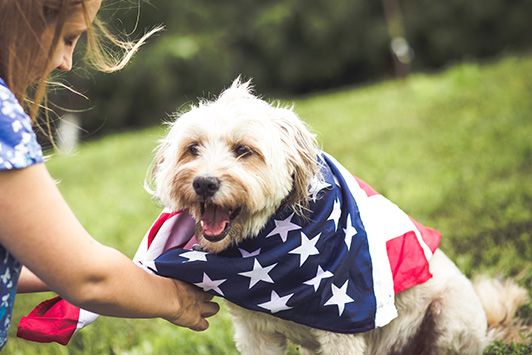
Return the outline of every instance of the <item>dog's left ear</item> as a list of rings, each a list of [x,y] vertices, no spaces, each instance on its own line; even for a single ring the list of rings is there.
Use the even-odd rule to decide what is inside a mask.
[[[281,138],[288,161],[289,168],[293,178],[293,185],[292,190],[283,203],[288,206],[293,206],[294,210],[297,214],[302,215],[308,206],[309,200],[308,188],[313,178],[319,174],[319,170],[318,155],[319,151],[315,135],[311,132],[303,121],[289,108],[276,108],[277,116],[274,121],[278,126]]]

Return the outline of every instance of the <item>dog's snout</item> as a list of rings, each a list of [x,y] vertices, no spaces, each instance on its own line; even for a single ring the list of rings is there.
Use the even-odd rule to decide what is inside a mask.
[[[218,191],[220,185],[220,181],[214,177],[207,177],[204,176],[200,177],[196,177],[193,182],[193,186],[196,194],[204,198],[211,197]]]

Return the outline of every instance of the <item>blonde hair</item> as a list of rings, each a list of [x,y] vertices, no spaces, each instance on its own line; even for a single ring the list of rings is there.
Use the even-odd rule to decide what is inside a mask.
[[[73,11],[82,10],[87,21],[87,48],[85,57],[90,65],[96,69],[105,72],[112,72],[122,69],[136,52],[150,36],[163,28],[157,27],[145,34],[140,40],[133,42],[120,40],[107,30],[104,24],[97,17],[91,25],[87,12],[86,5],[89,0],[0,0],[0,75],[17,98],[25,107],[34,122],[38,114],[40,105],[46,99],[47,80],[52,68],[43,73],[38,84],[29,90],[33,86],[32,69],[37,65],[36,61],[45,59],[44,68],[48,68],[60,38],[66,20]],[[45,29],[55,23],[54,34],[50,48],[44,48],[41,41],[41,37]]]

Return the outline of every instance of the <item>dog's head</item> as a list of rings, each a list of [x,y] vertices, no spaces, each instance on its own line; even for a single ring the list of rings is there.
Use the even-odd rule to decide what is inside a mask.
[[[319,170],[315,137],[291,109],[267,103],[252,94],[249,82],[243,83],[238,79],[214,101],[205,101],[180,116],[172,123],[168,134],[158,147],[151,176],[154,197],[160,200],[164,206],[173,210],[187,210],[197,219],[196,236],[204,250],[216,253],[246,238],[256,236],[280,205],[292,207],[297,214],[302,214],[308,203],[308,185]]]

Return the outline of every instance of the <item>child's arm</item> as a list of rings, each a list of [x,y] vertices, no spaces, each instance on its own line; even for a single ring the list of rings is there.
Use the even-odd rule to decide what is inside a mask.
[[[24,169],[0,172],[0,242],[13,256],[34,273],[52,290],[74,305],[102,315],[122,317],[141,318],[161,317],[175,324],[188,327],[195,330],[204,330],[209,326],[205,318],[216,313],[219,308],[217,304],[210,302],[212,297],[194,286],[178,281],[149,274],[137,266],[128,258],[116,250],[105,246],[93,239],[80,224],[62,197],[53,180],[43,164],[37,164]]]
[[[19,278],[17,288],[17,293],[23,293],[42,292],[49,291],[48,286],[39,278],[32,272],[23,265]]]

